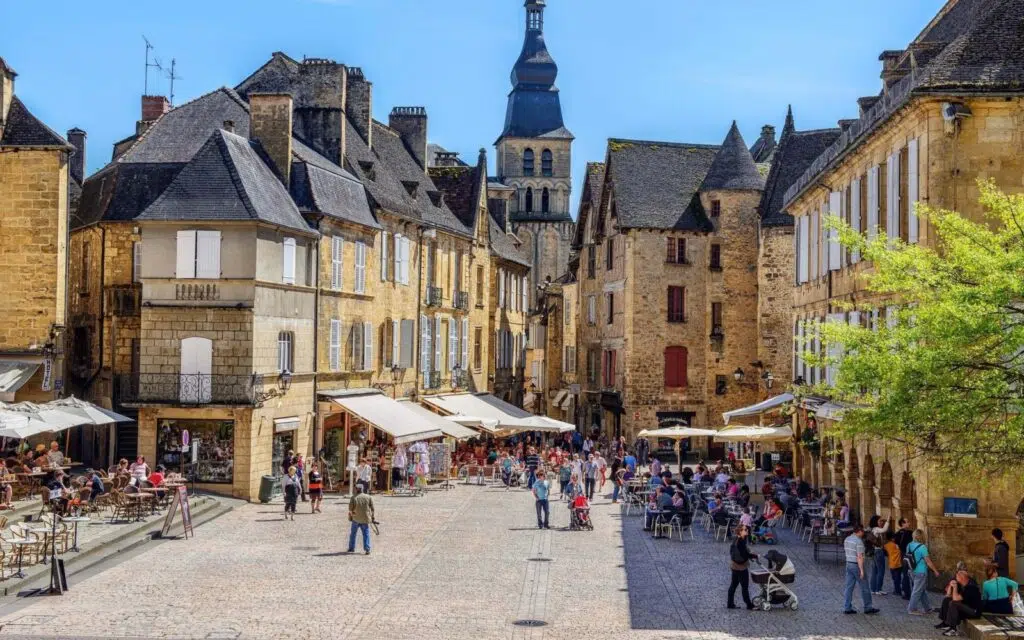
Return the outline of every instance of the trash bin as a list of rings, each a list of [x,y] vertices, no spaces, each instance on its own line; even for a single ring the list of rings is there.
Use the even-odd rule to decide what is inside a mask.
[[[259,501],[262,503],[269,503],[275,493],[279,488],[279,479],[272,475],[262,475],[259,493]]]

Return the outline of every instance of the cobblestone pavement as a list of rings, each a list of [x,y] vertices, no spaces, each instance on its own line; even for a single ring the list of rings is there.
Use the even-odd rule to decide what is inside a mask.
[[[695,541],[652,540],[643,530],[640,516],[625,516],[605,498],[594,502],[595,532],[565,531],[569,515],[564,503],[552,503],[552,530],[537,530],[532,498],[523,490],[461,486],[421,498],[375,498],[382,527],[371,556],[346,554],[345,501],[329,499],[322,515],[298,514],[294,522],[281,520],[279,505],[246,505],[196,530],[196,538],[155,543],[148,550],[87,578],[72,579],[72,590],[61,597],[1,601],[0,639],[22,637],[102,638],[221,638],[470,639],[613,638],[721,640],[727,638],[934,639],[933,620],[908,616],[897,597],[875,598],[883,613],[873,616],[841,614],[841,570],[833,564],[814,564],[808,547],[784,533],[783,551],[792,554],[798,567],[799,611],[750,612],[724,609],[728,576],[728,548],[697,527]],[[544,626],[518,626],[515,621],[542,621]]]

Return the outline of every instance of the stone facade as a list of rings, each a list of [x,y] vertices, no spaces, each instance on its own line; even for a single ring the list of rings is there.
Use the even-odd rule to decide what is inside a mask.
[[[792,226],[762,227],[758,247],[757,265],[758,281],[758,322],[757,333],[758,345],[757,358],[772,374],[782,389],[793,377],[793,334],[790,320],[793,294],[792,277],[794,266],[794,235]]]

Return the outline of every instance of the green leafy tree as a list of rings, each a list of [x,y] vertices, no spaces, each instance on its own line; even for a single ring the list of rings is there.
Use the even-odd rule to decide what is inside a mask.
[[[859,308],[863,322],[859,327],[829,321],[810,328],[827,345],[823,356],[806,358],[812,364],[832,363],[837,371],[830,395],[857,406],[847,411],[833,435],[879,438],[908,445],[913,455],[923,455],[944,471],[997,470],[1019,465],[1024,458],[1024,416],[1020,412],[1024,380],[1024,196],[1003,194],[992,182],[979,182],[985,219],[978,223],[954,212],[918,205],[918,215],[931,224],[936,242],[932,248],[889,240],[881,233],[871,241],[834,218],[829,221],[830,228],[838,229],[841,244],[858,251],[874,266],[865,275],[867,288],[890,307],[890,316],[873,322],[870,308]]]

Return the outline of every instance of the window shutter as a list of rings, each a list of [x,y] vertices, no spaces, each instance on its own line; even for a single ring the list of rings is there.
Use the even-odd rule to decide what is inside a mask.
[[[529,309],[529,301],[528,296],[529,294],[528,279],[525,275],[522,278],[522,311],[527,312]]]
[[[402,319],[401,324],[400,366],[403,368],[408,368],[412,367],[415,336],[415,321]]]
[[[424,376],[430,373],[430,360],[432,352],[432,334],[430,326],[430,319],[424,315],[420,315],[421,339],[420,368]]]
[[[899,184],[900,177],[899,162],[900,153],[897,152],[889,156],[887,163],[887,199],[886,203],[887,223],[887,236],[890,240],[900,238],[900,217]]]
[[[392,259],[393,277],[395,283],[400,284],[403,282],[402,277],[401,264],[402,246],[403,236],[400,234],[394,234],[393,239],[393,255]]]
[[[469,360],[470,327],[468,318],[463,318],[461,321],[461,346],[462,350],[461,355],[461,367],[464,371],[468,370]]]
[[[343,261],[343,238],[337,236],[332,237],[331,261],[332,265],[331,278],[331,288],[334,290],[341,290],[343,285],[342,267]]]
[[[828,248],[828,265],[829,270],[837,270],[841,268],[841,247],[838,237],[838,231],[835,229],[827,229],[827,234],[829,239]],[[830,192],[830,214],[835,217],[842,219],[842,193],[838,191]]]
[[[918,138],[908,142],[908,191],[907,195],[908,227],[908,241],[916,244],[919,240],[919,220],[915,208],[920,198],[919,185],[920,170],[919,163]]]
[[[388,281],[388,268],[389,262],[388,249],[389,233],[382,230],[379,243],[380,261],[380,277],[381,281]]]
[[[504,298],[505,284],[504,273],[502,269],[499,269],[497,273],[498,279],[498,309],[504,308]]]
[[[402,327],[399,320],[392,320],[391,347],[391,360],[392,366],[397,367],[401,366],[401,349]],[[386,345],[382,345],[382,349],[387,347]]]
[[[142,241],[138,241],[133,244],[133,283],[140,283],[142,280],[141,270],[142,250]]]
[[[457,363],[458,345],[458,331],[457,320],[453,318],[448,320],[448,370],[451,371]]]
[[[374,368],[373,353],[373,324],[370,322],[364,322],[363,327],[363,348],[364,350],[362,370],[371,370]]]
[[[296,259],[296,242],[294,238],[284,238],[282,246],[282,281],[286,284],[295,284]]]
[[[440,319],[435,317],[433,320],[434,336],[434,364],[433,371],[442,371],[443,346]]]
[[[354,322],[350,330],[350,363],[349,370],[354,371],[361,370],[361,360],[363,356],[363,348],[362,333],[363,327],[362,323]]]
[[[403,237],[402,246],[402,260],[403,280],[403,284],[408,285],[410,284],[410,239],[407,237]]]
[[[806,328],[805,324],[802,320],[798,320],[798,339],[797,343],[798,359],[797,357],[798,365],[799,377],[803,378],[806,384],[808,380],[808,375],[806,363],[803,358],[803,354],[807,351],[807,345],[805,341],[806,335]]]
[[[341,321],[333,318],[330,322],[330,336],[329,359],[330,369],[337,372],[340,368],[341,323]]]
[[[838,361],[842,355],[842,345],[837,343],[830,343],[827,347],[828,362],[826,366],[826,384],[832,386],[836,384]],[[844,313],[828,314],[828,322],[835,323],[845,324],[845,318]]]
[[[220,253],[221,249],[221,231],[196,231],[196,277],[206,279],[219,279],[221,275]]]
[[[809,256],[809,217],[805,215],[798,218],[800,232],[799,237],[798,258],[798,282],[803,283],[807,282],[809,278],[808,262]]]
[[[850,201],[851,213],[850,217],[853,230],[859,233],[863,232],[861,216],[861,178],[856,178],[851,185],[851,197]],[[851,262],[855,264],[859,262],[861,258],[859,249],[851,251]]]
[[[812,278],[817,279],[819,275],[818,258],[819,249],[818,236],[818,214],[816,211],[810,214],[809,227],[809,240],[810,244],[809,259],[809,273]]]
[[[879,165],[874,165],[868,170],[867,179],[867,219],[866,224],[867,240],[872,240],[877,236],[879,221],[878,181],[879,173]]]
[[[354,277],[355,275],[354,291],[361,294],[365,292],[366,277],[366,266],[365,262],[366,254],[366,244],[360,240],[355,243],[355,256]]]
[[[500,339],[501,335],[501,331],[497,330],[494,335],[494,339],[493,348],[495,355],[495,365],[496,369],[500,369],[501,367]]]
[[[176,278],[181,279],[191,279],[196,277],[196,231],[177,231],[177,251]]]

